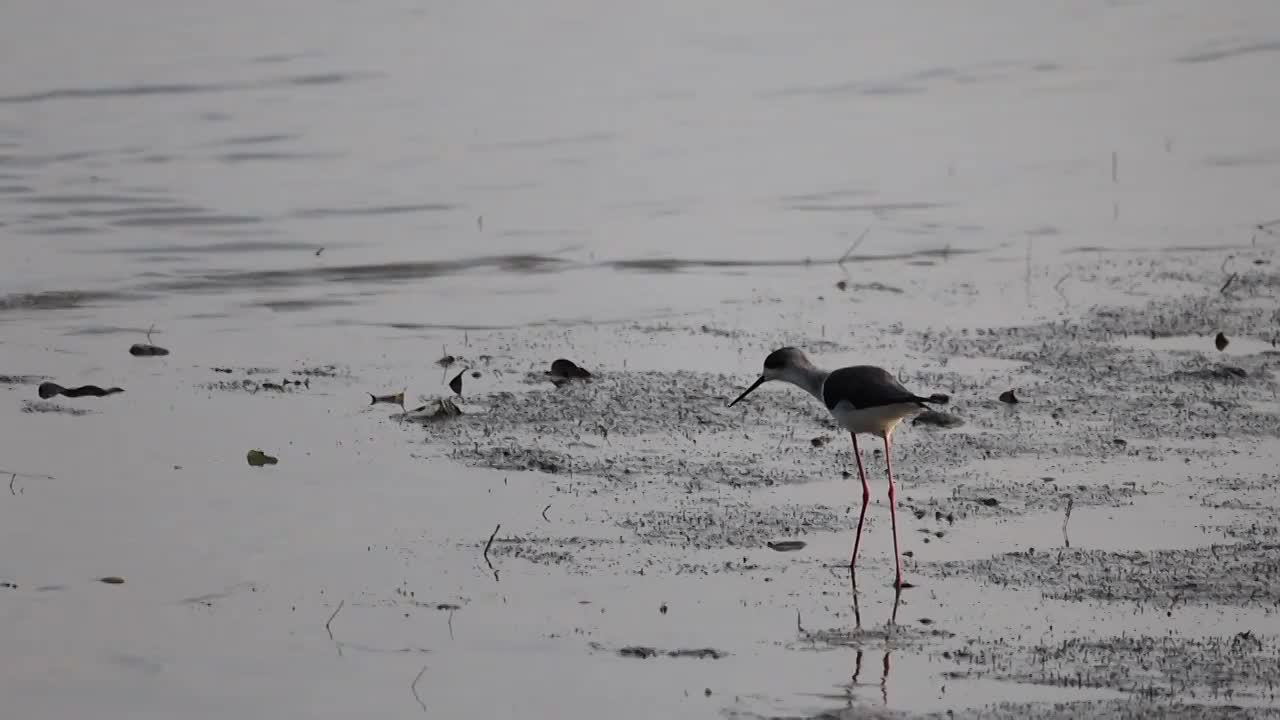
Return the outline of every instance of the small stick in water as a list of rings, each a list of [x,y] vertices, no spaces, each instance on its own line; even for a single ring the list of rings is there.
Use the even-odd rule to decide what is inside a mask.
[[[341,600],[337,607],[325,624],[325,627],[331,639],[331,640],[335,640],[331,629],[331,624],[345,604],[345,600]]]
[[[488,557],[490,548],[501,526],[500,522],[495,528],[488,540],[483,551],[483,556],[490,569],[494,569],[492,564]]]
[[[411,684],[411,691],[418,703],[425,713],[428,712],[425,704],[421,699],[416,688],[417,684],[428,669],[428,666],[424,665]]]

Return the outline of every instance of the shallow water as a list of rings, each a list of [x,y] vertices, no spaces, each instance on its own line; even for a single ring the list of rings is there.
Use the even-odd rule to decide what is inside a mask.
[[[825,712],[974,712],[993,703],[1127,702],[1180,704],[1273,702],[1253,664],[1274,651],[1275,567],[1248,567],[1256,597],[1233,601],[1209,547],[1276,541],[1276,227],[1280,150],[1273,128],[1280,5],[1261,0],[1212,7],[1198,2],[905,4],[607,4],[558,0],[533,7],[424,3],[20,3],[7,6],[0,37],[0,435],[0,541],[0,647],[0,697],[14,717],[277,716],[806,717]],[[799,344],[825,364],[880,363],[919,388],[950,392],[964,425],[951,432],[906,426],[894,447],[910,590],[895,629],[882,460],[865,441],[874,488],[857,616],[844,570],[858,502],[847,445],[806,397],[766,387],[745,408],[722,405],[756,375],[763,354],[782,343]],[[1054,681],[1090,667],[1081,637],[1127,663],[1124,633],[1171,634],[1207,666],[1224,663],[1211,639],[1256,631],[1265,644],[1234,649],[1222,677],[1153,673],[1143,690],[1104,674],[1083,687]],[[1146,553],[1201,576],[1201,588],[1170,601],[1173,569],[1156,563],[1144,602],[1102,600],[1097,587],[1057,586],[1037,553]],[[406,424],[366,397],[405,391],[410,407],[434,399],[463,366],[467,415],[451,423]],[[534,378],[562,355],[594,371],[596,383],[557,392]],[[39,401],[35,387],[44,380],[127,388],[111,398]],[[619,657],[625,646],[723,651],[722,659]],[[148,334],[173,355],[136,359],[125,351]],[[250,469],[244,453],[259,447],[280,464]],[[804,550],[778,554],[763,541],[803,538]],[[1002,662],[961,660],[963,648],[1001,654]],[[1062,546],[1065,496],[1073,497],[1069,549]],[[1032,661],[1061,646],[1050,678]],[[1024,402],[1006,407],[994,398],[1013,387]],[[309,385],[261,390],[288,377]]]

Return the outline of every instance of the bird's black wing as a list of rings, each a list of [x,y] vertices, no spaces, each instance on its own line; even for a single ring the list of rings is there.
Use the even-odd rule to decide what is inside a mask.
[[[841,401],[847,401],[856,409],[860,409],[906,403],[921,403],[929,399],[917,396],[909,391],[891,374],[880,367],[863,365],[837,369],[828,376],[823,386],[823,402],[830,411]]]

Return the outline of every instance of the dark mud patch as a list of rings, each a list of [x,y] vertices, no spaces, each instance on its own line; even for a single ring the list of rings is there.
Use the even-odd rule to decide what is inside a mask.
[[[375,284],[417,281],[437,277],[453,276],[471,272],[500,272],[520,274],[535,274],[563,269],[565,262],[555,257],[525,254],[486,256],[454,260],[407,262],[355,265],[309,265],[302,267],[270,270],[207,272],[149,285],[150,290],[184,292],[229,291],[314,285],[326,282]]]
[[[1193,638],[1168,635],[1130,635],[1102,638],[1071,638],[1053,645],[1023,645],[1005,640],[969,643],[954,656],[969,667],[947,674],[951,677],[983,677],[1057,687],[1102,688],[1137,694],[1144,698],[1238,700],[1274,702],[1280,689],[1280,644],[1275,636],[1246,631],[1230,635]]]
[[[900,649],[917,650],[955,637],[955,633],[925,622],[901,622],[894,624],[886,624],[875,627],[856,626],[852,628],[834,628],[801,631],[799,639],[787,646],[793,650],[821,651],[839,648],[872,648],[889,650]]]
[[[590,642],[589,647],[594,651],[615,652],[618,656],[626,658],[645,659],[658,657],[704,659],[721,659],[729,656],[728,652],[711,648],[701,648],[665,650],[647,646],[637,645],[625,646],[612,650],[596,642]]]
[[[245,392],[250,394],[265,393],[289,394],[310,391],[310,378],[286,378],[276,381],[265,379],[260,381],[250,378],[245,378],[237,380],[222,380],[199,383],[197,387],[204,390],[226,392]]]
[[[1152,552],[1112,552],[1078,549],[1053,551],[1008,553],[985,559],[918,564],[918,571],[943,578],[960,577],[976,579],[993,585],[1038,588],[1044,597],[1074,601],[1126,601],[1172,609],[1184,604],[1201,603],[1240,607],[1247,606],[1280,607],[1280,544],[1257,542],[1212,545],[1204,548],[1159,550]]]
[[[1154,700],[1135,697],[1128,700],[1104,700],[1044,703],[1004,702],[994,703],[978,708],[969,708],[937,713],[914,715],[891,713],[876,715],[876,710],[864,711],[860,709],[820,715],[823,720],[852,720],[856,718],[911,718],[918,720],[1076,720],[1083,718],[1118,718],[1124,720],[1136,720],[1142,718],[1159,718],[1163,720],[1243,720],[1255,718],[1280,718],[1280,710],[1261,707],[1245,707],[1229,704],[1200,704]]]
[[[0,374],[0,385],[12,386],[23,385],[31,385],[40,383],[48,379],[48,376],[34,375],[16,375]]]
[[[841,531],[853,528],[848,508],[838,510],[821,505],[762,507],[741,503],[714,502],[695,496],[675,500],[676,509],[652,510],[624,515],[616,519],[617,525],[633,531],[638,538],[645,542],[690,549],[724,548],[729,547],[751,549],[767,548],[772,540],[780,536],[794,537],[808,533]]]
[[[349,369],[335,365],[323,365],[319,366],[307,366],[291,371],[282,371],[276,368],[258,367],[250,367],[240,368],[215,366],[209,369],[220,375],[233,377],[198,384],[197,387],[208,390],[237,392],[244,391],[252,393],[260,391],[277,392],[297,392],[310,389],[312,381],[318,379],[330,379],[350,376]]]
[[[264,300],[252,304],[257,307],[262,307],[277,312],[297,312],[330,307],[340,307],[356,305],[354,301],[344,299],[328,297],[321,298],[278,300]]]
[[[25,400],[22,408],[22,412],[32,414],[59,414],[74,417],[79,417],[95,413],[98,411],[82,408],[70,407],[53,402],[47,401],[39,401]]]
[[[603,546],[616,545],[616,541],[591,537],[495,538],[487,554],[492,558],[513,558],[544,566],[560,566],[570,572],[584,574],[599,571],[604,553],[600,550]]]
[[[35,293],[23,293],[0,296],[0,312],[19,310],[61,310],[77,308],[105,302],[140,299],[144,296],[108,291],[46,291]]]
[[[1147,338],[1198,336],[1220,323],[1232,337],[1261,337],[1272,332],[1277,318],[1273,306],[1227,300],[1217,292],[1221,276],[1213,276],[1214,284],[1206,288],[1206,295],[1165,299],[1131,307],[1094,308],[1078,320],[994,329],[925,332],[907,335],[908,346],[945,361],[956,358],[1025,362],[1028,369],[1018,388],[1023,401],[1015,406],[983,401],[963,408],[973,425],[1000,429],[983,448],[995,457],[1032,451],[1094,456],[1128,452],[1123,444],[1107,447],[1118,437],[1156,442],[1220,437],[1251,438],[1280,436],[1280,407],[1274,401],[1280,388],[1274,377],[1280,358],[1267,353],[1233,356],[1230,363],[1215,362],[1208,353],[1215,352],[1209,331],[1202,353],[1159,350],[1133,344]],[[951,384],[953,396],[970,397],[985,390],[982,381],[946,369],[919,373],[924,384]],[[1250,271],[1236,283],[1243,293],[1273,286],[1274,276]],[[1016,435],[1035,435],[1019,441]]]
[[[1013,481],[989,483],[965,483],[957,485],[950,496],[946,497],[901,500],[899,507],[905,507],[918,515],[932,515],[938,520],[946,519],[950,522],[968,518],[1011,517],[1033,512],[1064,511],[1069,501],[1074,507],[1095,506],[1119,507],[1131,504],[1134,497],[1148,494],[1131,481],[1118,485],[1107,484],[1062,486],[1057,483],[1037,479],[1032,481]]]
[[[706,483],[746,486],[787,484],[839,477],[843,462],[853,460],[846,452],[815,451],[809,441],[815,430],[833,426],[824,409],[802,393],[778,392],[765,401],[734,410],[725,407],[741,380],[709,373],[621,372],[594,377],[590,383],[568,383],[559,387],[470,398],[490,411],[465,415],[450,423],[433,425],[432,439],[453,441],[453,457],[469,464],[508,470],[534,470],[555,474],[582,474],[617,480],[678,478],[693,490]]]

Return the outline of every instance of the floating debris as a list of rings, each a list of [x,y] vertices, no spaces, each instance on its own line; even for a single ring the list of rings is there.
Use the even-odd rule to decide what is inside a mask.
[[[449,386],[452,391],[460,397],[462,394],[462,383],[463,377],[466,373],[466,369],[462,370],[458,375],[449,382]]]
[[[39,385],[38,394],[43,399],[61,395],[72,398],[85,397],[102,397],[118,393],[124,392],[123,388],[115,387],[104,389],[95,385],[86,385],[73,388],[67,388],[52,382],[44,382]]]
[[[1001,503],[998,499],[991,497],[982,498],[977,501],[982,505],[989,507],[996,507]]]
[[[372,393],[368,393],[371,399],[370,406],[381,403],[398,405],[404,410],[405,391],[394,394],[378,396]]]
[[[124,584],[124,578],[117,576],[107,576],[99,579],[99,581],[105,584],[117,585]]]
[[[1215,346],[1218,351],[1223,351],[1228,346],[1229,342],[1228,338],[1220,330],[1215,337]]]
[[[155,345],[140,343],[134,343],[129,350],[130,355],[137,357],[164,356],[169,355],[170,351],[165,348]]]
[[[1016,397],[1014,389],[1010,389],[1000,394],[999,401],[1008,404],[1016,404],[1021,401]]]
[[[258,449],[254,449],[247,452],[247,460],[249,465],[255,467],[261,467],[265,465],[273,465],[278,463],[278,458],[269,455]]]
[[[818,436],[811,439],[811,445],[816,448],[821,447],[829,443],[832,437],[828,436]]]
[[[436,361],[437,365],[443,368],[447,368],[458,362],[458,357],[447,354]]]
[[[806,542],[797,540],[784,541],[768,542],[765,544],[771,549],[778,552],[784,552],[797,551],[803,549],[807,544]]]

